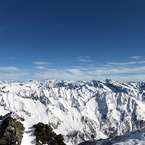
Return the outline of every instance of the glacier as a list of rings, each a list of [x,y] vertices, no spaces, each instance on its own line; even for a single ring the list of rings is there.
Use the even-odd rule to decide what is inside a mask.
[[[145,82],[119,82],[108,79],[105,80],[81,81],[71,81],[49,80],[33,80],[25,82],[21,81],[0,81],[0,115],[3,116],[11,112],[15,118],[19,117],[25,120],[21,122],[24,124],[25,130],[22,141],[22,145],[28,145],[35,144],[35,136],[33,136],[34,130],[32,126],[37,123],[40,122],[51,125],[56,133],[61,133],[63,136],[67,145],[74,145],[89,141],[95,142],[97,140],[109,140],[137,130],[141,132],[142,134],[138,135],[142,144],[145,144],[145,141],[141,138],[144,132],[145,122]]]

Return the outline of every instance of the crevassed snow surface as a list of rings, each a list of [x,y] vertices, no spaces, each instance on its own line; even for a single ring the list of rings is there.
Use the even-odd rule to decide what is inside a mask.
[[[145,126],[145,83],[126,83],[116,82],[111,80],[99,81],[92,81],[88,82],[84,81],[76,82],[69,81],[47,80],[42,81],[16,82],[8,82],[0,81],[0,115],[4,115],[10,112],[12,112],[25,119],[23,123],[26,129],[25,130],[24,136],[22,141],[22,145],[27,144],[35,144],[35,138],[33,135],[33,130],[31,127],[38,122],[42,122],[51,125],[56,133],[60,133],[64,136],[66,144],[71,145],[75,145],[81,142],[94,139],[96,140],[100,139],[104,139],[122,135],[127,132],[134,130],[140,129]]]

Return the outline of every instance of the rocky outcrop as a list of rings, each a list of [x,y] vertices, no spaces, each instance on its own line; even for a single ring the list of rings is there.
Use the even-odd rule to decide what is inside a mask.
[[[23,136],[23,133],[24,129],[23,124],[18,121],[17,120],[10,117],[7,118],[3,120],[2,119],[2,123],[0,129],[0,145],[21,145],[21,141]]]
[[[35,129],[34,134],[36,137],[36,145],[41,145],[45,144],[52,145],[64,145],[66,144],[62,141],[64,140],[62,135],[61,134],[57,135],[55,134],[57,133],[54,133],[52,128],[50,128],[52,127],[46,124],[40,123],[37,124],[33,126]]]

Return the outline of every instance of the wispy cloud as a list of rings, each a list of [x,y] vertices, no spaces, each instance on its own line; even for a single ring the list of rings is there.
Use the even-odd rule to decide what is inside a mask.
[[[145,66],[141,67],[129,68],[118,68],[120,69],[112,68],[108,69],[110,68],[97,68],[99,69],[95,68],[92,70],[91,70],[87,72],[91,75],[108,75],[112,74],[110,75],[114,74],[112,75],[119,74],[124,74],[139,73],[144,73],[145,71]]]
[[[45,72],[39,73],[34,73],[34,78],[36,79],[74,79],[74,76],[76,76],[69,73],[64,70],[53,69],[49,69]],[[72,77],[73,75],[73,78]]]
[[[107,62],[107,64],[112,65],[126,65],[139,64],[144,64],[145,62],[145,61],[132,61],[128,62],[122,62],[124,63],[120,62],[122,63],[114,62]]]
[[[90,76],[83,74],[82,75],[78,74],[78,72],[71,73],[66,70],[50,69],[45,72],[39,73],[35,73],[34,76],[35,79],[53,79],[68,80],[90,80],[94,79],[94,76]]]
[[[67,71],[72,73],[76,75],[82,75],[82,71],[79,69],[66,69]]]
[[[80,56],[75,58],[79,59],[78,60],[78,61],[83,62],[93,62],[91,60],[91,56]]]
[[[29,73],[25,72],[16,72],[18,73],[14,72],[12,73],[0,73],[0,80],[25,80],[27,76],[28,77],[29,77]]]
[[[32,73],[32,71],[30,74],[30,71],[17,69],[5,69],[1,67],[1,70],[8,70],[8,71],[4,73],[0,72],[0,79],[3,80],[3,79],[8,80],[17,80],[32,79],[54,79],[77,80],[93,80],[93,79],[97,80],[109,78],[114,80],[121,81],[145,81],[145,76],[144,74],[145,70],[145,65],[144,67],[126,68],[120,68],[120,69],[104,67],[104,68],[89,67],[85,68],[82,67],[78,68],[74,68],[76,67],[69,69],[70,68],[62,69],[43,69],[43,67],[44,66],[38,66],[39,72]],[[44,70],[42,72],[41,69],[42,69]],[[13,70],[14,71],[9,71],[9,70]]]
[[[31,70],[25,69],[23,70],[19,68],[15,67],[0,67],[0,79],[4,79],[7,80],[9,79],[16,80],[32,79],[54,79],[77,80],[89,80],[96,79],[94,80],[104,79],[108,78],[120,81],[145,81],[145,76],[144,74],[145,70],[145,66],[135,66],[133,67],[125,66],[125,64],[134,64],[145,63],[145,61],[134,61],[134,63],[132,62],[120,63],[124,65],[115,66],[119,64],[118,63],[110,66],[97,67],[95,66],[85,66],[87,67],[80,66],[76,66],[57,69],[49,69],[44,65],[37,65],[39,64],[38,62],[35,66],[36,69],[34,69],[34,66]],[[41,64],[43,62],[39,63]]]
[[[84,62],[93,62],[91,60],[87,59],[79,59],[79,61]]]
[[[137,59],[141,57],[142,56],[133,56],[129,58],[133,59]]]
[[[38,66],[34,68],[41,69],[45,69],[45,67],[43,66]]]
[[[48,62],[34,62],[34,64],[38,65],[42,65],[49,64]]]
[[[87,58],[91,58],[91,56],[84,56]]]
[[[0,67],[0,71],[13,71],[18,70],[16,67]]]
[[[107,64],[109,65],[105,64],[107,65],[101,65],[104,67],[110,67],[112,65]]]
[[[6,67],[0,67],[0,80],[24,80],[29,77],[30,77],[30,75],[28,71],[29,70],[22,70],[16,67],[8,67],[4,66]]]
[[[85,80],[100,79],[104,79],[109,78],[117,80],[117,79],[119,80],[128,81],[128,80],[132,81],[136,81],[138,76],[144,77],[144,75],[142,75],[145,71],[145,65],[144,67],[126,68],[122,68],[118,69],[105,67],[103,68],[98,68],[94,67],[90,68],[91,67],[86,68],[82,69],[84,68],[77,69],[79,68],[59,70],[60,69],[47,69],[44,73],[44,71],[39,73],[35,73],[34,76],[35,78],[44,79],[59,79],[76,80]],[[132,76],[131,77],[131,78],[128,77]],[[138,80],[142,80],[140,79],[138,79]]]

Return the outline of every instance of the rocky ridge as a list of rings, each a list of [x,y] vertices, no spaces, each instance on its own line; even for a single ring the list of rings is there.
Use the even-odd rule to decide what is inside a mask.
[[[15,119],[11,118],[10,114],[8,114],[2,117],[2,115],[0,121],[1,121],[0,130],[0,145],[21,145],[22,137],[23,137],[24,127],[22,123]]]

